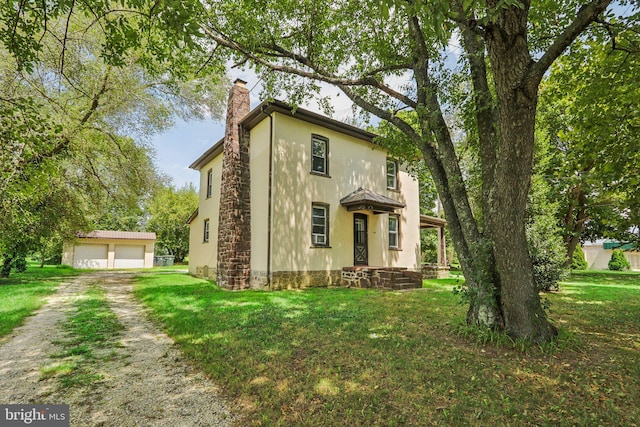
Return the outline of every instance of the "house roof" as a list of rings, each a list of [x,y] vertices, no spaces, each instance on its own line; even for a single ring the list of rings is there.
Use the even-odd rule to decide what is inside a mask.
[[[156,234],[153,232],[141,232],[119,231],[95,230],[88,233],[79,233],[76,235],[80,238],[112,239],[146,240],[156,240]]]
[[[186,224],[191,224],[196,217],[197,219],[197,217],[199,213],[199,208],[196,208],[196,209],[191,215],[187,221]]]
[[[351,136],[370,142],[378,135],[364,130],[310,111],[302,108],[295,108],[279,100],[273,100],[263,102],[247,114],[240,122],[244,128],[250,130],[263,120],[269,117],[271,113],[275,112],[292,117],[336,131]],[[223,152],[224,137],[206,151],[188,167],[192,169],[198,170]]]
[[[205,165],[220,154],[221,154],[223,150],[223,146],[224,138],[217,142],[190,165],[188,167],[195,170],[199,170]]]
[[[370,210],[375,213],[386,212],[392,212],[398,208],[403,208],[407,205],[403,203],[361,187],[355,191],[344,197],[340,201],[341,205],[347,208],[348,211],[361,210]]]
[[[611,250],[613,249],[630,250],[634,249],[634,245],[631,243],[627,243],[621,242],[614,240],[605,239],[603,242],[603,249],[607,249]]]

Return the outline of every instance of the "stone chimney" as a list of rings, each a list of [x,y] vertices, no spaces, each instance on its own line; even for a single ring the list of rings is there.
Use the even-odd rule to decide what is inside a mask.
[[[221,193],[219,210],[218,239],[217,284],[222,287],[235,290],[249,288],[251,275],[250,255],[251,249],[249,143],[249,133],[238,124],[250,111],[249,91],[246,87],[246,82],[237,79],[230,91],[227,108],[225,137],[223,144],[223,161],[221,183]]]

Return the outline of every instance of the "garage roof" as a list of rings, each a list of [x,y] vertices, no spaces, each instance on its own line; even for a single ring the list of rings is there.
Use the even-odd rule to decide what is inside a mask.
[[[78,237],[82,238],[111,239],[119,239],[142,240],[156,240],[156,234],[153,232],[142,232],[120,231],[96,230],[88,233],[78,233]]]

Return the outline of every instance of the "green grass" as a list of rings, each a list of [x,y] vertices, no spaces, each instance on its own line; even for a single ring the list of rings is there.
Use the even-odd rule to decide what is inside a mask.
[[[179,274],[153,274],[138,278],[135,295],[151,308],[155,319],[161,322],[189,359],[214,379],[247,417],[239,425],[340,425],[359,426],[384,425],[636,425],[640,415],[640,275],[573,275],[560,291],[549,296],[552,320],[562,329],[559,342],[539,347],[511,341],[498,333],[478,341],[478,334],[465,334],[461,325],[466,311],[450,290],[459,283],[457,278],[424,282],[426,289],[415,293],[349,289],[313,289],[302,291],[260,292],[227,292],[206,281]]]
[[[33,314],[33,312],[43,305],[48,295],[52,294],[57,286],[65,277],[76,275],[79,273],[69,267],[53,266],[46,266],[42,268],[30,266],[25,273],[13,274],[8,278],[0,278],[0,338],[10,333],[14,328],[23,324],[25,318]]]
[[[97,287],[91,287],[86,292],[74,305],[75,311],[66,321],[64,325],[68,336],[62,343],[62,351],[51,356],[59,361],[41,368],[41,373],[44,378],[56,376],[62,388],[66,388],[89,385],[104,378],[99,368],[99,364],[115,356],[113,348],[119,345],[117,341],[123,328],[110,308],[104,295],[104,291]]]

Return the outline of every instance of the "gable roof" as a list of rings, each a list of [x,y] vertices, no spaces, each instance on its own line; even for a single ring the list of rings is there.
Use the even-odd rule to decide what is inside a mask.
[[[268,117],[271,113],[275,112],[310,123],[322,126],[329,129],[370,142],[378,135],[362,129],[310,111],[302,108],[295,108],[279,100],[273,100],[271,101],[264,101],[251,111],[240,121],[240,125],[249,130]],[[197,171],[223,152],[224,137],[206,151],[188,167]]]
[[[247,129],[251,129],[273,112],[277,112],[292,117],[314,124],[361,139],[371,142],[377,135],[362,129],[302,108],[295,108],[282,101],[276,100],[271,101],[264,101],[243,118],[240,123]]]

